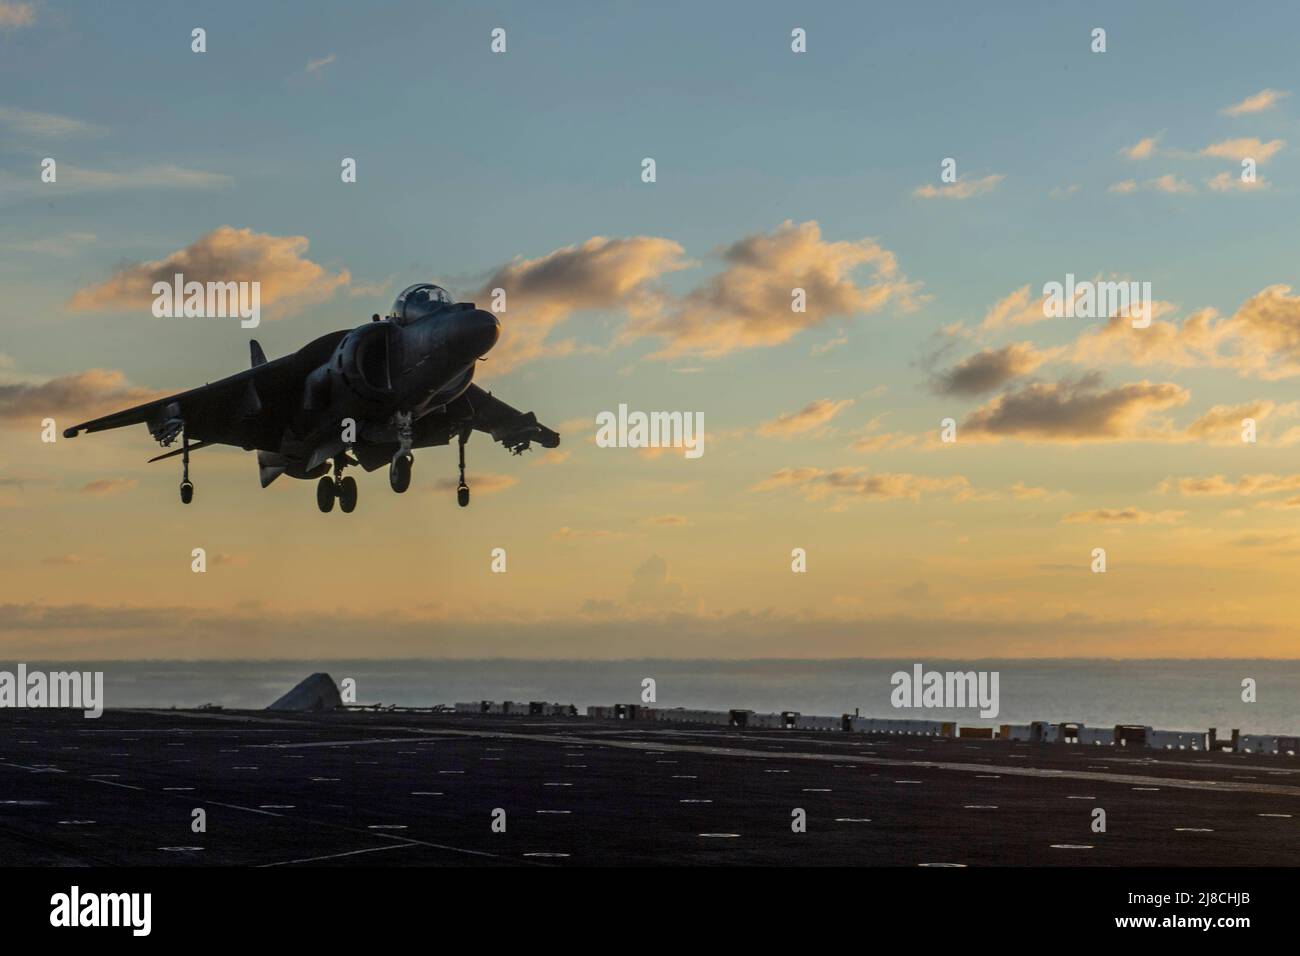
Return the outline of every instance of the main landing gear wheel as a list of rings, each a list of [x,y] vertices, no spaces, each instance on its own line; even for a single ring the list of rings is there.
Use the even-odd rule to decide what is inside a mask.
[[[188,504],[193,500],[194,486],[189,480],[184,480],[180,485],[180,496],[182,503]]]
[[[457,494],[458,502],[461,507],[465,507],[469,505],[470,499],[469,487],[463,482],[457,487]]]
[[[350,475],[341,479],[337,484],[337,496],[341,511],[345,513],[352,513],[356,506],[358,495],[357,481]]]
[[[317,487],[317,502],[319,510],[323,513],[332,512],[337,494],[336,486],[333,478],[327,475],[321,478]]]
[[[410,454],[400,454],[391,461],[389,476],[391,489],[397,493],[403,493],[409,488],[413,458]]]

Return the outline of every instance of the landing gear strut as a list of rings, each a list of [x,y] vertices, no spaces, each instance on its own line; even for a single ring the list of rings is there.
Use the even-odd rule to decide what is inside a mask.
[[[187,433],[182,429],[182,481],[180,485],[180,496],[182,503],[188,504],[193,500],[194,486],[189,477],[189,446]]]
[[[345,463],[345,459],[341,456],[335,459],[334,473],[336,490],[340,508],[343,513],[352,513],[356,507],[358,495],[357,481],[351,476],[343,477],[342,474]]]
[[[395,493],[403,493],[409,488],[413,458],[411,451],[413,443],[412,414],[399,412],[394,414],[393,420],[399,443],[399,449],[394,455],[390,465],[390,486]]]
[[[457,497],[459,506],[464,507],[468,506],[470,501],[470,491],[465,479],[465,447],[470,433],[462,431],[459,435],[459,481],[457,489]]]

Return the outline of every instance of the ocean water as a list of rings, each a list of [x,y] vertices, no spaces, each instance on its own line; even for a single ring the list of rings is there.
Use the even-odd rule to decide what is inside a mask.
[[[657,706],[714,709],[741,708],[836,716],[859,709],[863,716],[961,720],[966,725],[1072,720],[1098,727],[1130,722],[1168,730],[1238,729],[1248,733],[1300,734],[1300,660],[1039,660],[923,661],[926,670],[995,671],[999,674],[999,715],[982,720],[975,711],[893,709],[890,702],[892,673],[912,670],[913,661],[855,659],[806,661],[630,660],[618,661],[416,660],[246,661],[128,661],[78,662],[76,670],[104,670],[106,707],[187,707],[210,703],[239,708],[263,708],[311,672],[326,671],[338,681],[348,676],[356,680],[358,702],[422,706],[477,700],[552,701],[587,705],[640,702],[643,678],[656,680]],[[1256,680],[1258,701],[1244,704],[1241,697],[1243,678]],[[74,664],[27,661],[29,669],[66,670]],[[13,671],[17,665],[0,661],[0,669]]]

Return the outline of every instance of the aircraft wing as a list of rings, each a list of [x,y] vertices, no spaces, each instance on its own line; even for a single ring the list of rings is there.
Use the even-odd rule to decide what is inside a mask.
[[[145,423],[155,439],[167,445],[178,435],[182,421],[190,441],[227,444],[247,448],[278,450],[281,436],[301,404],[305,376],[325,358],[343,332],[323,337],[300,351],[267,363],[258,346],[252,346],[254,361],[261,363],[221,380],[76,425],[64,430],[64,437],[75,437],[82,432],[94,432]]]
[[[225,379],[72,426],[64,430],[64,437],[75,437],[82,432],[95,432],[138,424],[147,424],[151,432],[157,434],[171,419],[184,420],[193,438],[206,418],[211,426],[223,411],[232,406],[237,411],[242,396],[258,389],[251,369]]]
[[[472,428],[486,433],[516,454],[526,450],[533,441],[545,448],[556,448],[560,443],[560,434],[539,423],[533,412],[523,413],[472,383],[460,399],[468,404],[473,413],[470,422]]]

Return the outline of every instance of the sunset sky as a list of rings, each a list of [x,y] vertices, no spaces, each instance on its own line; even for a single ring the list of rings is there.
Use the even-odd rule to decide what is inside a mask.
[[[1297,9],[1270,4],[1250,16],[1209,3],[820,5],[809,11],[778,3],[652,5],[349,3],[166,5],[0,1],[0,288],[0,658],[439,657],[1299,657],[1300,349]],[[362,476],[356,513],[318,514],[313,483],[283,479],[261,491],[254,454],[220,447],[194,453],[195,503],[180,505],[177,462],[144,463],[159,451],[143,426],[42,444],[41,419],[65,426],[244,369],[252,336],[272,358],[387,309],[401,288],[426,279],[486,308],[492,287],[508,289],[502,336],[477,381],[562,433],[561,448],[513,457],[480,433],[467,446],[472,507],[455,506],[455,448],[417,450],[411,491],[393,495],[383,470]],[[171,263],[222,277],[233,270],[263,283],[263,325],[250,331],[233,319],[153,318],[148,276]],[[596,447],[595,416],[618,407],[704,413],[705,455]],[[1144,330],[1121,318],[1044,318],[1040,290],[1067,277],[1151,282],[1155,320]],[[506,548],[508,572],[490,573],[490,551]],[[344,157],[357,159],[358,182],[339,181]],[[790,311],[792,288],[807,289],[807,313]],[[791,573],[794,547],[807,549],[808,573]],[[191,53],[192,28],[207,30],[207,53]],[[58,182],[41,183],[43,158],[57,160]],[[207,549],[207,573],[191,573],[194,547]],[[1093,548],[1106,549],[1108,572],[1091,573]],[[807,30],[807,53],[791,52],[793,28]],[[495,27],[507,30],[507,52],[488,49]],[[1256,443],[1241,441],[1242,418],[1259,423]],[[957,441],[939,441],[942,419],[957,421]],[[956,159],[957,183],[940,181],[944,158]],[[641,181],[643,158],[656,160],[657,182]]]

